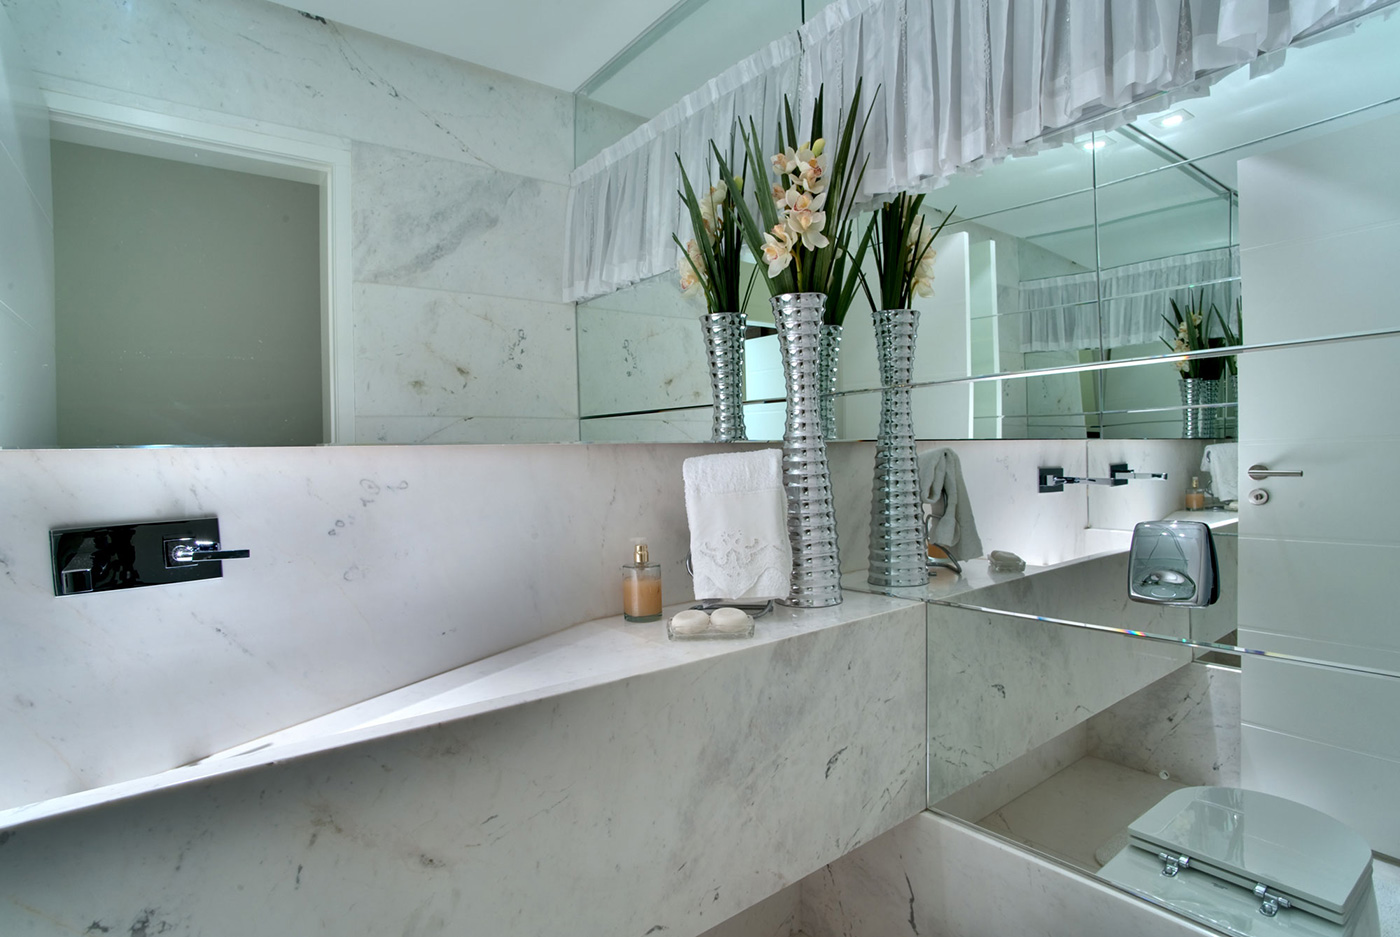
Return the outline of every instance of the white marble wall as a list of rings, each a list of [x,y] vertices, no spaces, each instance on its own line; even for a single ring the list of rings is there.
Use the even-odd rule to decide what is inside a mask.
[[[932,605],[929,609],[929,650],[930,802],[937,802],[1004,766],[1190,661],[1189,649],[1053,624]],[[1119,555],[1097,558],[959,595],[960,603],[1053,616],[1074,621],[1186,637],[1190,625],[1184,610],[1131,604],[1118,586],[1126,580],[1126,557]]]
[[[706,312],[703,296],[682,294],[677,277],[666,275],[649,279],[578,306],[580,380],[579,393],[580,412],[586,416],[643,410],[710,405],[711,393],[699,317]],[[652,437],[634,437],[633,442]]]
[[[816,624],[780,641],[737,645],[732,652],[467,718],[228,775],[153,796],[115,803],[0,834],[0,931],[10,937],[98,932],[224,935],[333,933],[353,937],[392,934],[661,934],[694,937],[920,812],[923,806],[924,609],[884,598],[856,597],[847,608],[782,614]],[[769,934],[778,934],[792,906],[791,892],[773,903]]]
[[[913,934],[928,937],[981,937],[985,935],[1108,937],[1131,934],[1153,937],[1208,937],[1217,934],[1087,876],[1042,859],[982,831],[930,813],[922,813],[850,855],[803,880],[801,918],[803,932],[810,937]]]
[[[618,567],[629,557],[629,537],[649,536],[668,602],[692,597],[682,563],[688,546],[681,467],[684,458],[729,447],[671,445],[359,447],[62,451],[0,451],[0,686],[0,748],[23,770],[0,772],[0,807],[26,803],[162,770],[619,609]],[[223,580],[64,598],[53,597],[47,531],[66,526],[218,515],[225,544],[252,549],[252,558],[226,563]],[[865,568],[873,446],[838,443],[831,453],[843,564],[847,570]]]
[[[23,52],[3,8],[0,8],[0,220],[0,368],[0,447],[53,446],[57,440],[53,277],[54,273],[52,209],[47,113]]]
[[[1088,754],[1151,774],[1168,773],[1172,779],[1186,785],[1240,786],[1240,670],[1196,662],[1175,671],[1091,718],[1086,725]]]
[[[715,448],[680,446],[540,446],[536,447],[371,447],[241,450],[0,451],[0,686],[0,746],[21,770],[0,772],[0,804],[13,805],[157,771],[618,609],[618,567],[627,560],[630,536],[649,535],[671,602],[690,597],[682,564],[688,540],[680,472],[683,459]],[[90,523],[168,519],[218,514],[225,543],[253,550],[250,559],[227,563],[223,580],[85,596],[53,597],[47,531]]]
[[[1125,486],[1112,487],[1090,486],[1087,492],[1090,527],[1130,531],[1137,522],[1150,519],[1160,519],[1184,508],[1184,500],[1192,476],[1202,476],[1200,465],[1206,441],[1174,439],[1105,439],[1087,441],[1088,469],[1090,477],[1107,477],[1112,463],[1125,463],[1135,472],[1167,473],[1167,479],[1133,479]]]
[[[576,360],[572,305],[560,302],[563,218],[573,146],[573,96],[256,0],[209,0],[198,5],[169,0],[139,0],[117,5],[90,0],[0,1],[46,90],[229,125],[332,135],[352,151],[356,436],[362,442],[577,440]]]

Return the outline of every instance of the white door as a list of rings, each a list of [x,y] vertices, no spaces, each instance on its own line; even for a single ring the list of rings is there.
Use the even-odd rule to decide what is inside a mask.
[[[1239,600],[1240,645],[1400,673],[1400,338],[1386,338],[1249,354],[1240,357],[1240,512]],[[1400,118],[1392,115],[1240,161],[1240,232],[1246,342],[1250,344],[1400,327],[1400,176],[1391,160],[1374,155],[1400,152]],[[1242,689],[1242,785],[1310,804],[1346,822],[1370,839],[1373,850],[1400,857],[1400,679],[1245,657]],[[1303,472],[1303,477],[1252,481],[1245,472],[1250,465]],[[1255,488],[1269,493],[1267,504],[1250,505],[1246,495]]]

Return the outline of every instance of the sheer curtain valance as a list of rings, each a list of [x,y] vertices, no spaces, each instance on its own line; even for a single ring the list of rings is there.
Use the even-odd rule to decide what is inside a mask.
[[[674,268],[677,253],[669,235],[688,230],[678,204],[677,152],[699,187],[711,138],[724,145],[734,118],[753,119],[764,135],[772,134],[785,94],[794,95],[794,109],[825,85],[831,124],[861,76],[869,93],[881,88],[866,138],[870,162],[861,193],[868,202],[903,189],[928,189],[961,168],[1061,142],[1056,133],[1101,117],[1098,130],[1130,121],[1138,112],[1166,107],[1173,97],[1197,96],[1230,70],[1288,45],[1301,35],[1392,0],[836,0],[815,19],[721,74],[573,172],[566,222],[565,299],[586,300]],[[767,181],[747,190],[767,192]]]
[[[1163,317],[1171,315],[1170,300],[1175,300],[1180,307],[1198,303],[1205,311],[1214,306],[1233,324],[1239,288],[1239,249],[1222,248],[1151,260],[1102,270],[1023,282],[1019,289],[1020,348],[1022,352],[1098,350],[1101,339],[1106,350],[1175,338]],[[1220,335],[1218,324],[1208,323],[1208,334]]]

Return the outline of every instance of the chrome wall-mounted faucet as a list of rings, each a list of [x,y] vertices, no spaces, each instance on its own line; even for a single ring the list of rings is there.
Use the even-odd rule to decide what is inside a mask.
[[[55,596],[64,596],[222,577],[222,560],[250,557],[249,550],[224,550],[220,549],[218,518],[208,517],[183,520],[55,530],[49,532]]]
[[[1041,467],[1038,471],[1038,493],[1062,492],[1065,485],[1082,484],[1089,484],[1113,487],[1127,485],[1131,479],[1152,479],[1167,480],[1168,473],[1148,473],[1132,471],[1126,463],[1112,463],[1110,467],[1110,476],[1106,478],[1070,476],[1063,475],[1063,467]]]

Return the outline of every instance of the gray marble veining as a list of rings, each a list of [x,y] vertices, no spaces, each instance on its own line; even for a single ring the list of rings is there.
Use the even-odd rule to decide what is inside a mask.
[[[929,648],[930,802],[937,802],[1075,726],[1123,698],[1189,662],[1191,653],[1186,648],[1048,623],[933,605],[929,607]],[[1119,585],[1126,579],[1122,555],[1089,559],[957,596],[960,603],[1184,637],[1189,625],[1182,610],[1132,604],[1117,597]]]
[[[1240,672],[1233,668],[1193,663],[1158,680],[1087,721],[1089,751],[1100,758],[1153,774],[1166,772],[1172,779],[1187,785],[1239,786],[1240,782]]]
[[[39,3],[2,0],[36,71],[101,89],[416,151],[460,162],[565,183],[573,164],[571,95],[330,22],[322,22],[282,6],[250,0],[210,0],[194,5],[173,0],[146,0],[121,4],[68,0]]]
[[[557,302],[561,296],[562,244],[555,235],[563,221],[566,187],[524,176],[394,148],[358,143],[352,149],[354,179],[353,210],[355,274],[357,281],[420,287]]]
[[[705,354],[698,313],[687,327],[677,328],[675,320],[651,315],[583,308],[579,316],[579,359],[587,363],[579,388],[579,407],[582,414],[603,414],[649,409],[709,405],[712,397],[707,370],[703,365]]]
[[[923,803],[923,610],[882,598],[886,611],[685,664],[246,771],[9,831],[0,842],[0,929],[7,934],[65,934],[85,928],[224,934],[332,932],[349,935],[470,932],[501,934],[699,934],[917,813]]]
[[[876,935],[936,935],[940,937],[981,937],[988,934],[1045,937],[1072,934],[1082,937],[1117,937],[1129,933],[1146,937],[1215,937],[1216,932],[1193,924],[1094,879],[1036,857],[983,831],[925,812],[803,881],[801,916],[803,932],[811,937],[844,937]]]
[[[505,417],[563,420],[576,414],[576,360],[572,310],[568,305],[482,295],[360,283],[355,290],[356,328],[356,413],[361,419],[386,415],[437,417]]]

